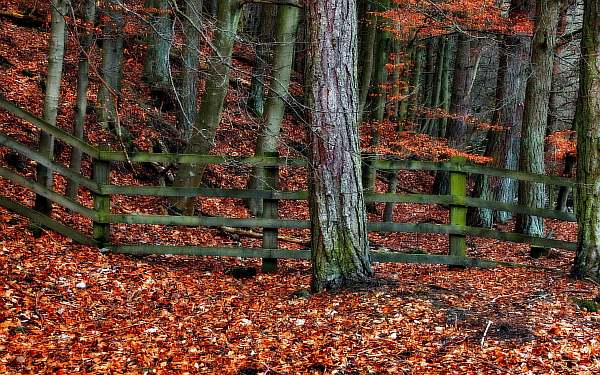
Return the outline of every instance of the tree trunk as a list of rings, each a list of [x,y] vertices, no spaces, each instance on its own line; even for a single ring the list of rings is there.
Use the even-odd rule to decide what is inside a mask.
[[[336,0],[328,1],[312,0],[307,2],[310,35],[308,48],[310,61],[307,72],[308,86],[310,139],[312,147],[310,153],[310,196],[312,255],[312,289],[317,292],[367,280],[372,276],[367,235],[365,205],[361,181],[360,156],[357,126],[358,101],[357,72],[357,26],[356,5],[354,0]]]
[[[458,36],[452,88],[452,95],[450,107],[450,113],[457,118],[450,121],[450,125],[446,132],[449,146],[455,149],[463,150],[467,142],[466,137],[468,128],[464,118],[468,113],[469,109],[468,89],[471,81],[470,44],[469,36],[461,33]],[[435,194],[443,195],[448,194],[449,189],[447,172],[439,171],[436,175],[433,188]]]
[[[416,91],[411,86],[411,81],[413,83],[416,72],[417,46],[413,35],[409,47],[404,58],[399,60],[405,64],[402,69],[402,73],[399,77],[399,82],[395,82],[401,94],[402,98],[398,100],[397,128],[400,133],[403,129],[409,114],[409,104],[411,99],[411,95],[415,95]],[[398,50],[396,53],[402,57],[401,52],[401,45],[398,45]]]
[[[50,124],[55,125],[57,117],[60,98],[60,92],[65,50],[66,23],[65,18],[69,5],[69,0],[53,0],[51,3],[51,24],[50,37],[48,49],[48,63],[46,85],[46,91],[44,100],[43,119]],[[39,139],[39,153],[51,159],[54,157],[54,138],[51,134],[41,131]],[[38,163],[36,168],[37,170],[37,181],[51,190],[53,183],[53,171]],[[51,201],[40,195],[36,195],[35,205],[35,209],[40,212],[49,215],[52,208]]]
[[[96,0],[86,0],[82,3],[80,11],[83,23],[80,33],[80,45],[81,51],[79,57],[79,62],[77,78],[77,91],[76,106],[74,124],[74,135],[80,139],[84,139],[85,119],[88,104],[87,97],[89,78],[89,66],[90,62],[88,56],[90,54],[93,41],[93,29],[95,20],[96,4]],[[80,173],[81,165],[82,153],[81,149],[73,147],[71,153],[69,168],[76,173]],[[76,202],[77,196],[79,186],[77,182],[69,179],[65,195]]]
[[[429,116],[427,112],[430,111],[433,105],[433,88],[435,83],[433,78],[435,71],[435,66],[436,54],[438,43],[438,37],[430,37],[427,41],[426,46],[425,69],[424,73],[423,96],[423,105],[419,120],[420,128],[419,132],[425,132],[428,124]]]
[[[377,126],[384,120],[385,116],[387,93],[386,87],[387,81],[387,69],[388,55],[391,38],[390,32],[384,31],[387,21],[383,16],[378,16],[377,26],[378,30],[376,41],[376,49],[374,55],[374,69],[372,73],[369,100],[370,118],[374,123],[371,129],[371,146],[378,146],[380,138],[379,132]],[[363,185],[366,192],[374,192],[377,179],[377,169],[372,167],[370,163],[366,163],[363,167]],[[389,0],[385,0],[378,3],[379,6],[378,11],[383,11],[389,8]],[[375,203],[370,203],[366,205],[370,212],[375,212]]]
[[[170,64],[169,59],[173,36],[170,6],[168,0],[146,0],[145,5],[149,13],[149,29],[147,37],[147,48],[144,63],[144,78],[150,86],[164,90],[169,86],[171,81],[170,74]]]
[[[182,71],[181,84],[179,92],[179,101],[178,122],[182,138],[188,143],[193,133],[193,127],[197,120],[197,97],[199,76],[198,71],[198,65],[200,54],[200,44],[201,0],[185,0],[185,17],[183,21],[184,45],[182,53]]]
[[[529,56],[529,38],[516,36],[503,36],[499,41],[499,59],[497,79],[495,112],[491,123],[505,127],[502,131],[490,130],[487,136],[485,155],[492,158],[492,166],[505,169],[514,170],[518,167],[520,136],[526,83],[528,72],[527,68]],[[517,193],[517,184],[514,179],[490,177],[479,175],[476,180],[474,196],[484,199],[494,200],[506,203],[514,203]],[[512,218],[512,213],[505,211],[494,211],[487,209],[473,209],[469,210],[469,221],[471,225],[490,227],[495,220],[500,223],[505,223]],[[527,2],[513,0],[511,12],[532,14],[534,10],[532,5]]]
[[[271,80],[269,86],[269,94],[267,99],[263,121],[264,121],[262,132],[257,141],[256,155],[262,155],[276,152],[282,122],[285,110],[285,101],[287,97],[293,63],[295,43],[299,17],[299,8],[283,4],[278,11],[275,37],[276,45],[274,55]],[[265,167],[255,167],[253,175],[249,184],[250,189],[260,189],[264,188],[265,174]],[[249,207],[252,213],[257,216],[262,215],[262,199],[249,200]]]
[[[256,65],[252,76],[251,85],[248,98],[248,107],[255,116],[260,117],[264,116],[264,111],[265,99],[264,94],[265,82],[268,82],[269,68],[272,63],[272,46],[274,41],[275,21],[277,17],[278,6],[271,4],[261,4],[261,14],[259,26],[259,33],[256,51]]]
[[[417,114],[419,110],[419,99],[422,93],[422,89],[421,82],[423,67],[423,63],[425,56],[425,50],[420,46],[416,46],[415,57],[415,64],[414,73],[411,82],[411,89],[412,91],[410,99],[410,108],[409,122],[414,125],[417,118]]]
[[[102,45],[102,63],[101,74],[102,82],[98,94],[98,119],[102,127],[106,129],[114,127],[118,136],[122,136],[122,131],[120,126],[118,112],[118,103],[120,95],[122,72],[124,15],[119,0],[107,0],[105,3],[105,9],[102,10],[106,18],[103,30],[104,37]]]
[[[358,125],[362,123],[364,114],[367,109],[367,101],[373,70],[375,44],[377,32],[377,17],[371,13],[374,9],[374,5],[369,1],[362,0],[361,3],[361,12],[359,15],[361,23],[360,26],[361,33],[359,53],[359,65],[361,68],[358,76],[360,81],[359,86],[359,110]]]
[[[212,43],[215,48],[208,62],[208,74],[205,84],[205,90],[203,94],[195,128],[186,151],[189,153],[208,154],[213,147],[216,131],[221,119],[224,104],[224,100],[229,88],[229,75],[232,52],[242,8],[236,0],[224,0],[218,2],[218,14],[216,28]],[[206,164],[193,165],[185,164],[180,167],[174,181],[174,186],[200,186]],[[183,211],[189,215],[194,214],[194,199],[173,198],[176,209]]]
[[[537,14],[531,50],[531,73],[527,84],[520,153],[519,169],[526,172],[545,174],[544,163],[544,140],[548,114],[549,98],[552,79],[552,70],[559,8],[561,0],[538,0],[536,10]],[[543,208],[545,199],[544,184],[522,181],[519,183],[518,200],[520,205]],[[544,218],[518,214],[516,222],[516,231],[533,236],[544,236]]]
[[[573,272],[574,276],[581,278],[590,278],[600,283],[600,111],[600,3],[596,0],[585,0],[583,31],[581,45],[580,84],[577,115],[575,120],[577,132],[577,160],[576,214],[578,221],[578,242],[576,258],[574,263]]]
[[[450,89],[451,63],[451,57],[453,46],[453,38],[446,38],[445,48],[443,52],[444,54],[441,79],[441,96],[439,105],[444,114],[442,118],[438,119],[438,130],[437,137],[445,137],[448,120],[447,115],[450,109],[451,93]]]

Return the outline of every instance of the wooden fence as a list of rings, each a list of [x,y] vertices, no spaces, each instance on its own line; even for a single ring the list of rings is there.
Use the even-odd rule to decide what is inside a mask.
[[[279,228],[310,228],[310,221],[281,219],[276,212],[279,200],[307,200],[309,194],[304,191],[287,191],[277,190],[278,169],[282,166],[293,167],[307,166],[307,160],[300,158],[285,158],[274,156],[235,157],[187,154],[150,153],[140,152],[129,154],[118,151],[101,150],[42,120],[9,102],[0,98],[0,108],[48,133],[89,155],[93,161],[93,179],[88,178],[44,156],[5,134],[0,133],[0,144],[17,152],[78,183],[94,195],[94,208],[88,208],[6,168],[0,167],[1,176],[93,221],[93,236],[89,236],[55,221],[33,209],[0,196],[0,205],[80,243],[106,248],[116,253],[139,254],[174,254],[245,257],[263,258],[263,266],[266,271],[276,269],[276,259],[310,259],[310,250],[287,250],[278,248],[277,237]],[[403,169],[407,170],[446,171],[450,173],[450,195],[438,195],[377,193],[365,193],[366,202],[382,202],[428,204],[441,204],[450,206],[450,225],[420,223],[368,222],[368,230],[379,232],[405,232],[449,234],[449,255],[411,254],[395,252],[372,252],[371,257],[373,262],[393,262],[454,265],[459,266],[491,267],[503,263],[467,257],[466,235],[527,244],[537,247],[576,250],[576,243],[489,229],[466,226],[467,207],[477,207],[568,221],[577,221],[571,213],[467,197],[467,174],[479,174],[561,186],[574,187],[574,181],[570,179],[468,164],[464,159],[456,158],[448,162],[435,162],[404,160],[369,160],[376,169],[392,171]],[[154,162],[188,164],[216,164],[262,166],[266,168],[269,188],[262,190],[222,189],[202,187],[122,186],[110,185],[111,163],[119,161],[134,163]],[[216,227],[263,228],[263,248],[173,246],[140,244],[136,245],[115,245],[111,243],[110,226],[117,223]],[[241,218],[132,214],[113,214],[110,205],[112,195],[178,197],[227,197],[244,199],[255,198],[263,199],[266,204],[261,218]]]

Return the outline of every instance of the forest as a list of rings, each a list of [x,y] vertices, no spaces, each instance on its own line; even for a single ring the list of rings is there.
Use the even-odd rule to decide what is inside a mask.
[[[5,0],[0,3],[0,373],[253,374],[309,374],[561,373],[594,374],[600,370],[600,0]]]

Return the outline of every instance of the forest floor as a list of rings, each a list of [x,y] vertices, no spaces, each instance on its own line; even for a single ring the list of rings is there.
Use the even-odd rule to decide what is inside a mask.
[[[599,293],[597,285],[568,278],[573,253],[553,249],[547,258],[530,260],[527,246],[469,237],[469,256],[523,263],[547,268],[449,269],[443,266],[374,264],[376,282],[368,287],[314,295],[302,293],[310,286],[310,264],[305,261],[280,261],[278,272],[238,280],[229,273],[237,266],[260,268],[260,261],[234,258],[167,256],[133,257],[101,253],[98,249],[79,245],[50,231],[36,239],[29,233],[29,221],[0,208],[0,373],[199,373],[256,374],[541,373],[600,374],[600,315],[580,307],[577,301],[594,299]],[[18,25],[0,16],[0,94],[33,112],[41,115],[47,42],[47,31]],[[148,149],[161,130],[147,126],[150,119],[161,119],[147,90],[139,86],[143,49],[133,33],[127,43],[123,109],[137,147]],[[214,154],[251,155],[258,124],[240,104],[251,69],[244,48],[238,49],[235,74],[241,84],[230,91]],[[215,229],[116,225],[112,232],[117,243],[156,243],[213,246],[260,246],[259,240],[243,237],[238,240]],[[446,235],[370,234],[371,243],[393,249],[445,253],[448,245]],[[71,124],[78,50],[71,34],[65,69],[64,102],[58,124],[68,130]],[[439,205],[397,205],[393,219],[399,222],[447,222],[448,211]],[[251,171],[238,166],[209,168],[206,180],[215,187],[243,188]],[[238,199],[199,199],[198,209],[207,214],[245,218],[251,215]],[[115,197],[112,203],[114,212],[160,213],[165,202],[156,198]],[[33,127],[0,112],[0,131],[34,146],[38,133]],[[402,189],[428,192],[434,177],[424,172],[402,172]],[[295,154],[285,143],[302,144],[304,133],[289,116],[285,122],[281,154]],[[88,139],[91,143],[118,146],[118,141],[95,124],[93,110],[89,117]],[[0,194],[31,205],[34,195],[0,177]],[[89,234],[90,222],[55,206],[53,218]],[[306,171],[286,168],[280,172],[285,190],[305,187]],[[114,184],[153,184],[122,166],[117,165],[111,178]],[[286,218],[308,218],[306,202],[283,202],[279,213]],[[575,225],[549,220],[547,226],[557,239],[575,240]],[[0,9],[20,12],[38,5],[36,1],[8,0]],[[308,231],[282,231],[286,235],[308,240]],[[90,207],[90,195],[81,190],[79,200]],[[27,163],[24,174],[33,178],[35,163]],[[63,192],[65,180],[56,176],[56,189]],[[380,221],[382,206],[369,218]],[[67,148],[57,159],[67,163]],[[92,75],[92,93],[100,81]],[[84,170],[89,174],[89,160],[84,160]],[[8,150],[0,147],[0,161]],[[172,122],[172,113],[162,117]],[[510,222],[500,229],[511,229]]]

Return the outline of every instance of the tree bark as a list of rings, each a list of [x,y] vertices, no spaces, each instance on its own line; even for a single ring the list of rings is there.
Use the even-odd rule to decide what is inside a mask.
[[[470,43],[469,36],[461,33],[458,36],[452,88],[452,96],[450,106],[450,113],[457,118],[450,121],[450,125],[446,131],[446,136],[449,146],[455,149],[462,150],[467,143],[466,137],[468,128],[464,117],[468,115],[469,107],[468,89],[472,78],[470,59]],[[448,194],[449,189],[447,172],[439,171],[436,175],[433,188],[435,194],[439,194],[443,195]]]
[[[124,13],[119,0],[105,0],[105,9],[101,9],[106,16],[106,20],[103,29],[104,38],[102,45],[102,64],[101,73],[102,83],[98,93],[98,119],[102,127],[107,129],[113,127],[117,136],[122,136],[122,130],[119,122],[118,109],[118,105],[120,94],[122,73],[123,43]]]
[[[208,58],[208,76],[205,83],[205,90],[203,94],[195,128],[195,132],[190,139],[186,153],[208,154],[214,146],[215,135],[222,116],[224,100],[229,88],[229,75],[232,52],[242,8],[237,0],[224,0],[218,2],[218,12],[216,30],[212,41],[214,48],[213,54]],[[194,165],[187,164],[180,166],[174,182],[174,186],[200,186],[206,164],[200,164]],[[186,199],[173,198],[176,209],[183,211],[189,215],[193,214],[195,200],[191,198]]]
[[[257,141],[256,155],[276,152],[282,122],[285,110],[285,101],[288,96],[288,91],[293,63],[295,40],[299,17],[299,8],[283,4],[278,11],[275,36],[276,46],[274,53],[272,76],[269,86],[269,92],[265,108],[262,132]],[[264,167],[255,167],[249,186],[253,189],[260,189],[264,188],[265,172]],[[262,215],[262,200],[249,200],[249,207],[252,213],[257,216]]]
[[[423,90],[422,91],[421,81],[423,68],[423,64],[425,56],[425,50],[420,46],[416,46],[415,57],[415,64],[414,73],[411,82],[411,89],[412,91],[410,99],[410,106],[409,123],[415,125],[415,123],[419,109],[420,98]]]
[[[179,92],[179,101],[178,122],[183,140],[189,142],[193,132],[193,127],[197,120],[197,99],[199,75],[198,72],[198,66],[200,54],[200,32],[201,12],[202,0],[185,0],[185,18],[183,21],[184,45],[182,53],[182,61],[183,65],[182,69],[181,84]]]
[[[80,10],[83,26],[80,30],[80,47],[79,62],[77,78],[77,91],[76,106],[74,124],[74,135],[80,139],[84,139],[85,123],[85,119],[88,101],[87,98],[89,78],[89,56],[93,42],[93,29],[95,20],[96,4],[96,0],[85,0],[82,5]],[[73,171],[79,174],[81,167],[82,151],[74,146],[71,153],[69,168]],[[68,180],[66,192],[66,196],[75,201],[77,200],[78,184],[75,180]]]
[[[360,156],[357,126],[358,102],[357,71],[357,20],[355,0],[335,0],[329,1],[311,0],[307,2],[309,29],[309,62],[307,70],[309,107],[309,119],[311,148],[310,155],[311,170],[310,177],[310,201],[313,273],[311,282],[313,291],[321,291],[368,280],[372,276],[367,235],[365,205],[361,181]]]
[[[377,27],[378,29],[375,46],[373,70],[371,80],[369,100],[369,117],[374,123],[370,130],[371,136],[371,146],[375,147],[379,145],[380,141],[380,135],[377,126],[384,120],[386,107],[387,96],[386,84],[387,86],[387,69],[388,55],[391,39],[391,35],[385,28],[387,21],[383,16],[377,16]],[[363,185],[366,192],[374,192],[377,179],[377,169],[373,167],[370,163],[365,163],[363,167]],[[378,11],[383,11],[389,9],[390,0],[378,1]],[[366,205],[369,212],[375,212],[375,203],[370,203]]]
[[[495,110],[492,123],[502,126],[503,130],[490,129],[487,135],[485,155],[492,158],[491,166],[513,170],[518,167],[519,142],[521,125],[522,121],[527,71],[528,49],[528,43],[525,37],[505,36],[499,40],[499,56],[497,77]],[[506,203],[514,203],[516,196],[517,185],[514,179],[490,177],[479,175],[476,179],[474,196],[484,199],[494,200]],[[468,215],[470,225],[485,227],[491,227],[495,220],[501,223],[506,223],[512,217],[510,212],[471,208]]]
[[[264,114],[265,98],[264,94],[265,88],[265,83],[268,82],[269,68],[272,63],[272,46],[274,41],[275,21],[277,18],[278,6],[271,4],[261,4],[261,14],[259,24],[259,30],[256,51],[256,65],[252,76],[251,85],[248,98],[248,107],[255,116],[262,117]]]
[[[149,14],[149,29],[147,37],[147,48],[144,63],[144,78],[149,85],[156,88],[165,89],[170,85],[170,64],[169,59],[173,36],[170,6],[168,0],[146,0],[145,6]]]
[[[578,240],[577,253],[573,269],[573,275],[580,278],[590,278],[600,283],[600,3],[596,0],[585,0],[583,31],[581,45],[580,84],[577,115],[575,120],[577,132],[577,158],[576,216],[578,220]]]
[[[359,74],[359,110],[358,125],[362,123],[364,114],[367,109],[367,99],[373,70],[375,43],[377,32],[377,17],[372,14],[374,7],[370,1],[361,0],[361,11],[358,15],[361,21],[360,26],[361,33],[359,51],[359,65],[361,68]]]
[[[536,6],[536,19],[531,50],[531,73],[527,85],[521,142],[519,166],[521,171],[544,174],[544,141],[548,115],[549,99],[551,86],[553,61],[559,10],[561,0],[538,0]],[[518,196],[519,204],[531,207],[543,208],[545,203],[545,189],[543,184],[522,181],[519,183]],[[544,218],[518,214],[516,222],[516,231],[533,236],[544,236]]]
[[[51,24],[50,37],[48,49],[48,62],[46,86],[46,92],[44,100],[43,119],[50,124],[55,125],[57,117],[60,98],[60,92],[63,67],[63,62],[65,51],[65,41],[66,25],[65,18],[69,5],[69,0],[53,0],[51,3]],[[39,138],[39,153],[51,159],[54,157],[54,138],[51,134],[41,131]],[[36,169],[37,181],[51,190],[53,183],[53,171],[38,163]],[[50,214],[52,207],[51,202],[46,198],[40,195],[36,195],[35,205],[35,209],[45,214]]]

